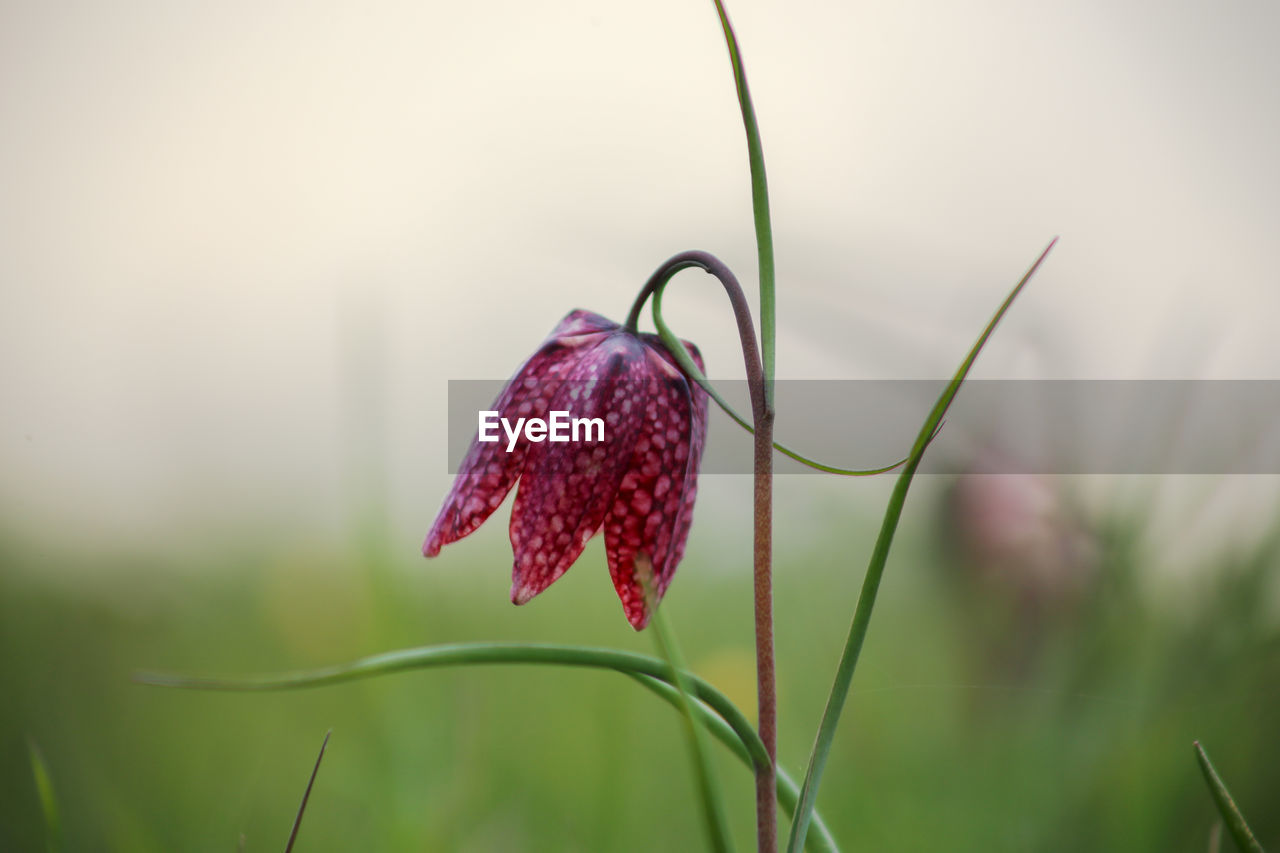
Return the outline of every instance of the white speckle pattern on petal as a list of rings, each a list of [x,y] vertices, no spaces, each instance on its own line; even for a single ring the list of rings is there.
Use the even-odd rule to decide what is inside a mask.
[[[610,573],[628,621],[639,631],[651,618],[651,607],[665,592],[682,557],[691,524],[699,467],[707,429],[707,394],[686,378],[655,334],[636,335],[598,315],[575,310],[562,321],[534,355],[519,369],[493,406],[501,418],[546,418],[551,411],[570,411],[575,418],[599,418],[605,425],[603,442],[530,442],[522,433],[511,453],[501,444],[474,441],[423,547],[426,556],[436,556],[442,546],[470,534],[499,506],[516,481],[520,480],[509,531],[514,554],[512,602],[525,604],[564,573],[595,534],[603,530]],[[684,344],[701,370],[704,365],[696,347]],[[652,580],[648,598],[640,574]]]
[[[529,444],[521,437],[514,450],[508,453],[501,442],[485,443],[474,440],[423,546],[424,556],[435,557],[443,545],[459,540],[474,531],[498,508],[520,475]],[[492,406],[500,417],[546,417],[551,397],[559,387],[565,371],[573,367],[582,348],[592,346],[618,329],[617,325],[598,315],[579,310],[570,313],[557,326],[536,353],[519,368]]]
[[[588,541],[597,533],[619,487],[643,424],[636,418],[618,420],[606,429],[603,444],[535,444],[529,453],[511,516],[510,536],[514,553],[512,601],[526,601],[555,581],[577,558]],[[620,329],[583,354],[549,405],[551,410],[566,409],[575,389],[581,391],[574,410],[575,416],[609,418],[619,388],[630,395],[644,389],[643,372],[647,352],[638,337]],[[563,547],[553,538],[540,537],[539,532],[550,527],[556,517],[572,533],[569,547]]]
[[[651,612],[644,581],[636,571],[637,559],[647,560],[652,570],[652,604],[660,600],[670,583],[683,552],[690,525],[702,448],[705,443],[707,406],[705,391],[681,375],[660,342],[655,339],[648,351],[651,392],[646,406],[645,427],[604,527],[607,554],[611,575],[628,621],[638,630],[647,625]],[[701,370],[704,365],[696,347],[685,345]]]

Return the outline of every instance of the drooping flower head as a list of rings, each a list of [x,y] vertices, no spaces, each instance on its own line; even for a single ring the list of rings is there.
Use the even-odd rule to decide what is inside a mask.
[[[553,412],[570,412],[575,419],[603,421],[602,437],[587,428],[577,441],[552,442],[521,431],[510,449],[507,441],[473,442],[422,548],[427,557],[437,556],[442,546],[472,533],[501,503],[516,481],[520,481],[509,526],[514,556],[512,602],[525,604],[564,573],[594,535],[603,529],[609,570],[629,623],[638,630],[647,625],[653,604],[663,596],[681,559],[689,531],[707,425],[707,393],[686,378],[656,335],[636,333],[593,313],[577,310],[569,313],[505,387],[491,409],[511,424],[536,418],[546,421]],[[704,364],[695,345],[682,342],[701,370]]]

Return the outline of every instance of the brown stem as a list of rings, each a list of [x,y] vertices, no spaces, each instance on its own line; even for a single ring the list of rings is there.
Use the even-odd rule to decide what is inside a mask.
[[[676,254],[657,269],[639,293],[626,320],[626,327],[633,332],[637,331],[640,311],[650,295],[662,288],[679,271],[693,267],[700,268],[713,275],[721,282],[730,300],[739,330],[752,406],[754,433],[754,521],[753,562],[759,733],[770,758],[769,768],[758,768],[756,775],[757,828],[759,853],[777,853],[776,782],[776,688],[774,658],[771,567],[772,541],[772,457],[774,413],[765,393],[765,378],[748,303],[738,280],[723,262],[706,252],[695,250]]]
[[[776,781],[776,746],[777,734],[771,563],[772,545],[772,471],[773,411],[762,406],[755,420],[754,480],[754,585],[759,734],[771,759],[767,772],[758,772],[756,778],[757,822],[758,847],[761,853],[777,853]]]

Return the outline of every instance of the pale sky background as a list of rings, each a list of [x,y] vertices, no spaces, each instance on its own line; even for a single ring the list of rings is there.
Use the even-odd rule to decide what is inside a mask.
[[[726,55],[711,2],[615,3],[230,2],[5,3],[0,10],[0,517],[8,530],[83,550],[205,537],[233,525],[315,524],[344,532],[364,499],[383,495],[398,548],[416,548],[447,488],[443,409],[447,379],[507,377],[567,310],[580,306],[622,320],[637,288],[664,258],[688,247],[716,252],[754,289],[755,273],[745,146]],[[1274,256],[1280,229],[1280,6],[1273,2],[879,3],[737,0],[729,4],[746,57],[769,166],[779,277],[778,375],[791,378],[932,377],[948,375],[1001,297],[1055,234],[1062,242],[980,362],[978,376],[1043,378],[1280,378],[1280,297]],[[711,278],[687,272],[667,298],[672,326],[704,348],[713,378],[743,375],[727,305]],[[740,484],[707,484],[699,513],[745,511]],[[779,513],[822,486],[812,476],[782,488]]]

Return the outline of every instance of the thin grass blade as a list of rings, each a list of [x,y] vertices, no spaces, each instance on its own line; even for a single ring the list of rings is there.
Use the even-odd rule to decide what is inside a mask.
[[[767,180],[760,136],[737,38],[721,0],[714,1],[729,54],[747,142],[752,193],[753,217],[756,235],[760,287],[761,341],[761,358],[765,382],[766,406],[772,411],[774,395],[776,320],[775,272]]]
[[[261,692],[311,688],[337,684],[399,672],[450,666],[490,664],[537,664],[606,669],[629,675],[644,675],[674,687],[674,674],[668,663],[650,656],[613,649],[555,644],[481,643],[441,645],[393,651],[323,668],[262,675],[235,677],[212,677],[150,672],[137,672],[132,679],[138,683],[158,687],[239,692]],[[753,755],[764,754],[764,747],[750,721],[721,691],[694,674],[685,672],[684,676],[692,696],[714,711]]]
[[[757,739],[753,747],[746,746],[721,718],[701,703],[694,702],[694,711],[708,731],[734,754],[750,769],[754,769],[758,763],[767,763],[768,759],[762,742]],[[838,853],[838,847],[832,834],[819,812],[815,810],[812,816],[810,832],[806,840],[806,850],[810,853]],[[778,802],[788,816],[793,815],[799,796],[799,786],[783,768],[777,767],[777,790]],[[670,685],[643,675],[632,674],[631,677],[674,707],[678,707],[680,699],[676,690]]]
[[[62,848],[61,839],[61,824],[58,802],[51,775],[42,753],[34,740],[28,739],[28,749],[33,778],[44,821],[46,840],[46,850],[50,853],[56,853]]]
[[[1217,773],[1201,744],[1197,741],[1193,743],[1199,765],[1226,828],[1241,853],[1263,853],[1263,848],[1249,827],[1235,801]]]
[[[926,450],[978,355],[1000,321],[1057,242],[1055,238],[1012,290],[995,313],[940,396],[918,433],[911,452],[892,492],[866,573],[844,649],[811,754],[787,848],[792,853],[803,849],[821,779],[869,624],[879,586],[911,482]]]
[[[326,733],[318,754],[306,788],[298,809],[284,853],[291,853],[304,815],[319,768],[332,733],[332,728]]]

